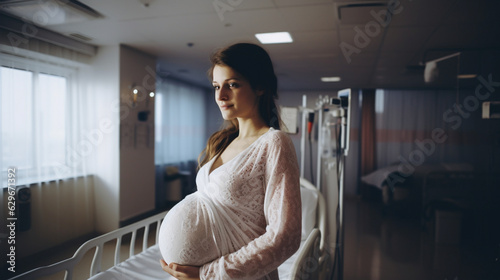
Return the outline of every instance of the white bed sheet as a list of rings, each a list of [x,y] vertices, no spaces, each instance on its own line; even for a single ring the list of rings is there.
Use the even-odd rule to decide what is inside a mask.
[[[163,271],[160,265],[161,256],[158,245],[155,245],[150,247],[145,251],[133,256],[130,258],[105,271],[99,273],[88,279],[97,280],[135,280],[139,279],[143,280],[162,279],[176,279],[164,271]]]
[[[140,253],[117,265],[105,271],[99,273],[88,279],[90,280],[170,280],[174,280],[176,279],[162,270],[159,261],[161,256],[158,245],[150,246],[146,251]],[[296,253],[281,265],[278,269],[280,279],[285,280],[292,279],[290,274],[294,262],[297,257],[299,249]],[[301,241],[301,249],[305,241]]]
[[[474,170],[473,166],[467,163],[456,162],[458,163],[449,163],[427,164],[423,164],[419,166],[414,167],[414,171],[410,174],[416,176],[422,179],[430,172],[443,171],[462,171],[469,172]],[[368,174],[361,177],[362,182],[376,187],[382,190],[384,183],[390,174],[398,172],[403,167],[400,165],[391,165],[376,170]]]

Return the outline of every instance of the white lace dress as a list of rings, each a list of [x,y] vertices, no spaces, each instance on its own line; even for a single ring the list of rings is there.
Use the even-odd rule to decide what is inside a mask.
[[[300,246],[301,224],[301,205],[298,164],[294,147],[288,135],[278,130],[270,129],[236,157],[209,173],[215,158],[206,164],[199,170],[196,180],[198,191],[188,196],[169,211],[161,225],[159,243],[162,256],[167,263],[173,262],[181,264],[200,266],[200,279],[278,279],[277,267],[293,254]]]

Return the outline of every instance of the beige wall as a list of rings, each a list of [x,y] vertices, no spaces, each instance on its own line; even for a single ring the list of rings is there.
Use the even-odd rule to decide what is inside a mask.
[[[119,221],[125,221],[155,209],[155,178],[154,155],[154,98],[149,97],[149,93],[155,91],[156,67],[156,58],[126,46],[120,46],[120,96],[122,108],[120,115],[121,140],[120,145],[120,197],[120,210]],[[132,104],[132,84],[139,90],[136,104]],[[139,121],[138,112],[147,112],[147,121]]]
[[[93,161],[95,165],[92,171],[95,176],[95,211],[96,215],[95,228],[97,232],[102,233],[117,229],[119,225],[119,194],[120,190],[119,165],[119,62],[120,49],[119,46],[103,46],[98,49],[97,56],[94,57],[91,65],[86,70],[86,76],[82,79],[82,84],[88,87],[86,91],[92,96],[91,100],[94,100],[95,112],[95,116],[88,116],[93,118],[93,123],[95,128],[99,128],[102,123],[108,122],[109,124],[103,133],[104,137],[100,144],[95,147],[94,153],[95,157]]]

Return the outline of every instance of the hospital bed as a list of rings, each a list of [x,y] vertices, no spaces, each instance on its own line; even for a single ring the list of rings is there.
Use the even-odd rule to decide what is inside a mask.
[[[161,255],[157,244],[160,225],[167,212],[163,212],[140,221],[89,240],[80,246],[72,257],[59,262],[32,270],[12,278],[12,280],[33,279],[65,272],[65,279],[72,279],[74,275],[74,269],[88,251],[95,251],[89,270],[88,278],[92,280],[155,279],[175,279],[161,269],[159,262]],[[328,257],[325,249],[326,223],[325,201],[322,195],[310,182],[301,178],[302,222],[302,239],[300,247],[296,253],[279,267],[280,279],[322,279],[324,272],[329,269],[326,261]],[[114,242],[114,264],[110,269],[102,270],[103,252],[110,247],[104,245],[110,242]],[[128,259],[120,261],[121,249],[127,241],[129,245]],[[148,237],[151,231],[155,229],[155,245],[148,246]],[[138,237],[142,237],[142,252],[135,253],[136,242]]]
[[[413,212],[418,213],[425,207],[426,201],[422,199],[425,195],[425,185],[426,179],[430,174],[437,173],[444,173],[453,174],[457,172],[473,172],[473,166],[466,163],[437,163],[435,164],[422,164],[418,166],[410,166],[399,164],[390,165],[376,170],[371,173],[361,177],[361,182],[380,190],[382,195],[382,200],[384,204],[385,210],[395,208],[399,210],[403,207],[408,208],[405,210],[413,210]]]

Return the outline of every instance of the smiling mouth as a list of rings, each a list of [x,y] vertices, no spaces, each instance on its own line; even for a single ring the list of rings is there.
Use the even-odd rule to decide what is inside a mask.
[[[230,108],[234,106],[232,105],[222,105],[224,106],[220,106],[221,111],[222,110],[225,110]]]

